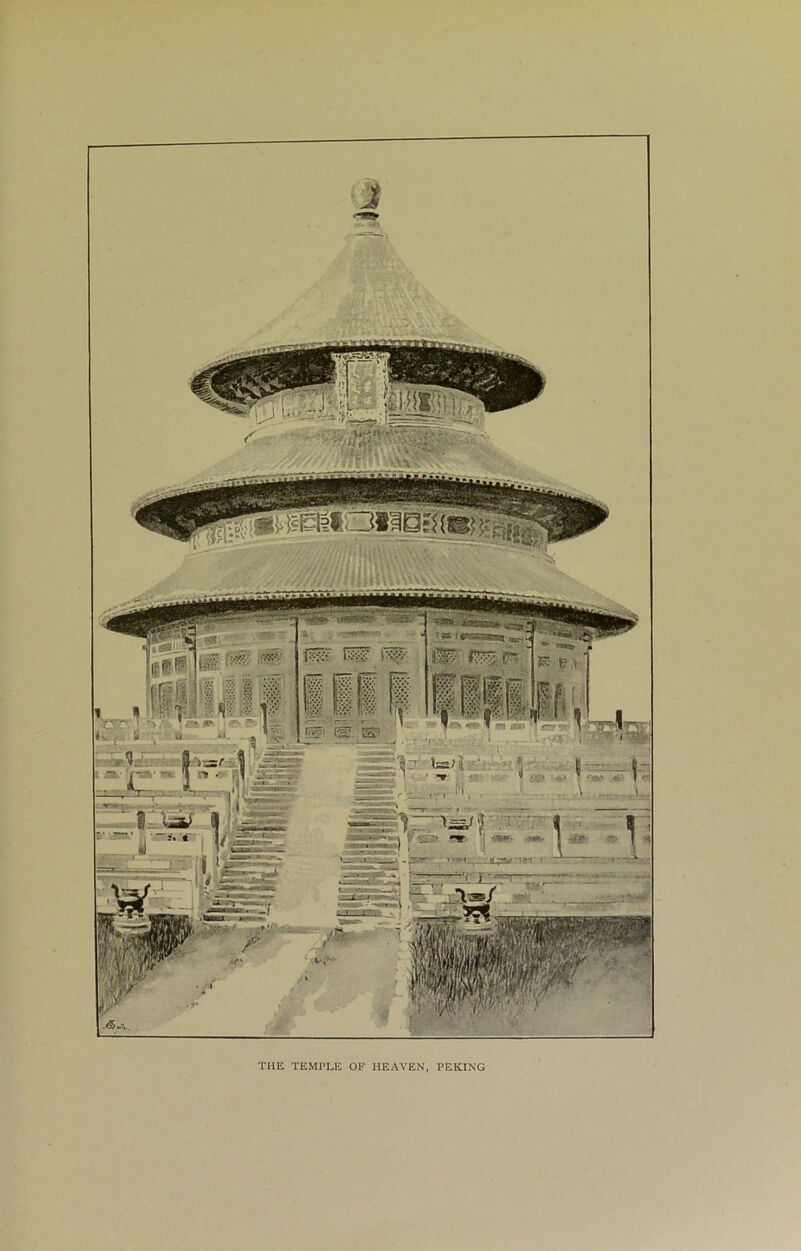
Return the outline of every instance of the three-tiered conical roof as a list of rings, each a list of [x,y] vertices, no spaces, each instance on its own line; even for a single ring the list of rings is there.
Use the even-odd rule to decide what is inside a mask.
[[[483,604],[490,602],[584,622],[604,634],[627,629],[637,620],[634,614],[558,571],[543,544],[579,534],[599,524],[608,513],[603,504],[534,470],[495,447],[483,430],[483,414],[534,400],[544,385],[541,373],[527,361],[493,346],[454,317],[416,280],[397,255],[378,222],[379,184],[366,178],[354,187],[355,224],[341,253],[314,287],[238,349],[201,368],[191,380],[194,393],[217,407],[258,420],[244,446],[232,456],[181,484],[149,492],[134,503],[134,516],[147,528],[194,544],[182,567],[148,592],[104,615],[104,625],[121,632],[143,634],[155,624],[196,612],[281,604],[313,604],[316,600]],[[380,358],[397,407],[384,421],[344,421],[336,409],[337,370],[352,354]],[[392,536],[387,511],[407,506],[475,510],[461,540],[452,535]],[[281,532],[276,509],[327,510],[323,534]],[[256,519],[260,535],[214,551],[208,528],[238,518]],[[372,507],[372,532],[348,532],[348,521],[333,523],[331,509]],[[497,538],[492,518],[528,527],[526,540]],[[426,407],[413,397],[427,392]],[[282,394],[293,412],[287,420]]]

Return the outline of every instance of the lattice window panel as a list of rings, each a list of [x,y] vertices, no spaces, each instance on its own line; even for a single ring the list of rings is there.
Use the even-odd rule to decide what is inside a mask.
[[[537,709],[539,717],[546,720],[552,719],[553,714],[551,688],[550,682],[545,682],[541,681],[537,683]]]
[[[565,690],[563,683],[557,683],[555,687],[555,718],[557,721],[566,719],[567,715],[566,709]]]
[[[306,674],[304,678],[304,694],[305,714],[307,718],[321,718],[323,710],[323,678],[321,674]]]
[[[226,653],[226,665],[229,667],[245,667],[251,664],[251,651],[236,651]]]
[[[344,659],[346,663],[363,663],[369,661],[371,654],[371,648],[368,646],[352,646],[344,648]]]
[[[304,654],[306,663],[325,663],[330,661],[332,653],[330,648],[316,647],[306,649]]]
[[[150,668],[150,672],[152,677],[158,677],[160,672],[160,667],[158,662],[156,662],[151,664]]]
[[[258,666],[281,666],[284,655],[280,649],[270,649],[268,650],[262,650],[258,652]]]
[[[241,715],[246,716],[253,715],[254,709],[254,682],[252,676],[242,676],[240,688],[240,707],[239,711]]]
[[[335,674],[333,682],[334,698],[334,712],[336,716],[348,716],[352,714],[353,708],[353,683],[351,674]]]
[[[433,663],[438,664],[455,664],[459,662],[461,658],[461,653],[460,649],[448,648],[435,648],[433,654]]]
[[[452,674],[435,674],[434,679],[434,709],[437,714],[443,711],[456,712],[456,676]]]
[[[213,717],[217,711],[215,701],[215,684],[213,679],[202,679],[200,682],[200,695],[201,715],[204,717]]]
[[[174,708],[174,689],[172,683],[162,683],[160,689],[160,694],[161,716],[169,718],[173,716]]]
[[[538,667],[548,667],[550,664],[550,656],[540,655],[538,658]]]
[[[411,705],[411,683],[410,674],[403,672],[391,672],[390,677],[390,709],[398,709],[402,711],[408,711]],[[405,652],[406,648],[393,649]]]
[[[501,717],[505,716],[503,681],[500,677],[487,677],[484,682],[485,706],[494,717]]]
[[[390,663],[399,664],[405,663],[408,659],[408,650],[406,647],[395,646],[382,648],[382,659]]]
[[[227,716],[236,715],[237,711],[237,679],[234,677],[225,677],[223,684],[223,697],[224,711]]]
[[[173,672],[173,659],[164,659],[162,662],[162,676],[171,675]]]
[[[493,650],[486,650],[476,649],[470,651],[469,659],[471,664],[473,664],[484,667],[497,664],[497,652]]]
[[[185,714],[187,710],[188,698],[188,688],[186,679],[179,679],[175,685],[175,700],[176,708],[180,707]]]
[[[187,671],[187,656],[177,656],[174,662],[176,674],[185,674]]]
[[[520,658],[518,653],[513,651],[506,651],[503,655],[503,661],[505,666],[512,667],[518,666],[520,662]]]
[[[462,679],[462,712],[465,717],[476,717],[481,715],[483,711],[481,681],[480,677],[464,675]]]
[[[201,672],[216,671],[219,667],[219,655],[215,653],[200,655],[199,664],[199,669]]]
[[[283,681],[279,675],[271,675],[261,678],[261,702],[266,705],[268,715],[274,717],[279,715],[282,709]]]
[[[364,716],[377,716],[377,675],[373,673],[360,673],[358,677],[358,697],[359,715]]]
[[[523,683],[521,679],[507,679],[506,685],[507,693],[507,715],[511,718],[521,717],[523,714]]]

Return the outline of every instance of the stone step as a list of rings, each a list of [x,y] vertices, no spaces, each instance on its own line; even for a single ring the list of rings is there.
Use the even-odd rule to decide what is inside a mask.
[[[244,928],[263,928],[267,920],[267,915],[262,913],[242,917],[226,913],[206,913],[203,918],[204,923],[214,926],[222,926]]]
[[[282,858],[282,849],[275,849],[262,852],[258,851],[244,851],[238,854],[232,854],[227,863],[232,868],[247,865],[260,865],[269,866],[279,864]]]
[[[373,846],[391,848],[397,848],[399,841],[397,835],[393,830],[361,828],[348,830],[347,845],[357,847],[369,847]]]
[[[281,859],[284,847],[266,844],[262,846],[252,847],[235,847],[228,860],[228,864],[235,864],[244,861],[275,862]]]
[[[226,880],[242,873],[261,873],[268,874],[275,873],[281,862],[280,856],[270,859],[243,859],[233,862],[229,862],[226,868]]]
[[[283,848],[267,848],[263,850],[243,850],[238,853],[233,852],[227,863],[230,867],[240,866],[244,864],[263,864],[267,865],[281,863]]]
[[[254,825],[243,829],[241,827],[236,841],[259,843],[272,840],[282,840],[285,835],[286,830],[286,826],[258,826]]]
[[[376,909],[368,911],[365,909],[344,909],[338,913],[338,918],[339,922],[347,920],[356,921],[362,919],[384,918],[397,922],[399,918],[399,909],[390,909]]]
[[[263,839],[259,840],[237,841],[231,851],[231,857],[240,858],[244,855],[271,856],[282,853],[284,841]]]
[[[397,888],[390,885],[385,885],[372,889],[355,885],[348,884],[346,888],[340,892],[340,901],[350,901],[362,900],[367,894],[377,901],[390,902],[397,902],[398,894]]]
[[[263,896],[234,897],[222,897],[214,902],[212,906],[216,911],[225,911],[235,915],[266,916],[270,906],[270,898],[264,894]]]
[[[263,835],[278,834],[283,835],[286,830],[286,823],[273,821],[260,821],[252,819],[242,823],[239,827],[240,831],[256,834],[265,834]]]
[[[263,912],[245,915],[232,914],[227,912],[215,913],[208,912],[203,918],[204,922],[212,926],[217,925],[258,928],[262,928],[267,923],[267,913]]]
[[[343,864],[342,881],[348,881],[359,885],[374,881],[397,881],[397,870],[390,861],[367,864]]]
[[[398,855],[397,845],[393,846],[385,844],[367,844],[355,845],[348,842],[343,850],[341,858],[345,862],[353,865],[371,863],[396,863]]]
[[[255,880],[263,880],[274,876],[281,861],[272,862],[241,862],[227,867],[225,878],[226,882],[240,881],[244,878]]]
[[[229,915],[258,917],[267,915],[267,903],[240,904],[234,901],[222,900],[210,906],[206,915],[218,915],[225,913]]]

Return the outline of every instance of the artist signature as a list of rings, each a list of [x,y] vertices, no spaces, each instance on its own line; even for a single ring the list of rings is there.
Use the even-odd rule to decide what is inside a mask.
[[[103,1026],[104,1030],[116,1033],[126,1032],[128,1028],[126,1025],[120,1022],[110,1019]]]

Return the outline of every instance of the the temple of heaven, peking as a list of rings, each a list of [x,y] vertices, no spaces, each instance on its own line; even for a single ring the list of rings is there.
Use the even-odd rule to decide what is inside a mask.
[[[494,446],[484,429],[485,415],[534,401],[545,382],[533,364],[490,344],[440,305],[404,266],[378,222],[379,183],[366,178],[353,187],[354,224],[342,251],[315,285],[250,340],[196,371],[191,386],[200,400],[248,421],[243,448],[187,482],[154,490],[136,501],[133,512],[140,525],[186,544],[185,560],[171,576],[102,617],[105,627],[147,639],[148,717],[191,718],[265,716],[268,741],[275,743],[391,741],[397,716],[514,719],[580,723],[588,717],[588,654],[593,641],[631,628],[635,614],[559,571],[549,545],[595,528],[607,515],[603,504],[532,469]]]

